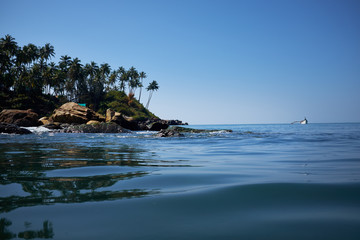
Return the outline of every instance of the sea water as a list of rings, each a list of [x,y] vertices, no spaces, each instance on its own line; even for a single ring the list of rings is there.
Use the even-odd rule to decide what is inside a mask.
[[[50,133],[42,129],[32,129],[33,135],[0,135],[0,239],[220,239],[360,239],[360,123],[347,124],[318,124],[298,125],[284,124],[262,125],[209,125],[192,127],[213,130],[207,133],[186,133],[184,137],[158,138],[154,132],[138,132],[118,134],[76,134]],[[216,131],[218,129],[230,129],[234,132]]]

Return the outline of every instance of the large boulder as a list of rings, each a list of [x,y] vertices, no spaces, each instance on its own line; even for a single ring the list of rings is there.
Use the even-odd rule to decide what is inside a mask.
[[[2,122],[10,124],[14,124],[20,126],[28,127],[33,126],[39,126],[38,118],[38,114],[32,111],[31,109],[27,110],[8,109],[4,109],[0,114],[0,122]]]
[[[131,130],[140,130],[140,128],[138,122],[136,121],[131,117],[129,117],[121,113],[113,111],[112,109],[107,109],[106,114],[106,122],[112,122],[117,124],[124,128]]]
[[[60,108],[56,109],[50,118],[50,121],[56,122],[67,123],[77,123],[81,124],[86,123],[91,120],[95,120],[100,122],[104,122],[105,118],[99,114],[89,108],[85,107],[73,102],[70,102],[63,104]]]
[[[17,134],[31,134],[32,132],[26,129],[20,127],[14,124],[0,123],[0,133]]]

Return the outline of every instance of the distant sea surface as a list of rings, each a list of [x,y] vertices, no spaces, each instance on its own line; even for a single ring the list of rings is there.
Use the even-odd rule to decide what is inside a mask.
[[[360,124],[311,124],[305,125],[278,124],[270,125],[220,125],[188,126],[203,129],[232,129],[233,132],[188,133],[183,137],[159,138],[154,136],[154,132],[140,132],[117,134],[68,134],[43,132],[38,128],[33,135],[0,135],[0,239],[180,239],[337,239],[360,240]]]

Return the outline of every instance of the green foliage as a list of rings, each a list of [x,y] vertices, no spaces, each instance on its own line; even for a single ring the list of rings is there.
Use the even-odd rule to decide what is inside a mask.
[[[101,103],[100,106],[99,113],[104,114],[105,114],[107,109],[110,108],[115,111],[118,112],[122,113],[128,116],[132,117],[137,120],[144,120],[150,118],[159,118],[149,111],[140,103],[135,99],[132,99],[132,100],[129,106],[129,98],[124,92],[112,90],[105,94],[104,99]]]
[[[46,116],[50,115],[54,109],[58,107],[62,104],[66,102],[66,99],[57,98],[49,95],[42,95],[42,94],[35,96],[31,96],[23,94],[16,94],[12,92],[7,93],[3,92],[0,92],[0,100],[2,104],[0,106],[0,111],[4,109],[19,109],[23,110],[32,109],[37,113],[42,116]]]

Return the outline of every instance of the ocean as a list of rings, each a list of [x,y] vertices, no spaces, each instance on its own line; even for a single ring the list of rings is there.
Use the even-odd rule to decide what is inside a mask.
[[[360,239],[360,123],[319,124],[311,123],[307,125],[276,124],[242,125],[198,125],[189,127],[213,130],[230,128],[234,132],[212,131],[205,133],[186,133],[184,137],[159,138],[152,132],[139,132],[116,134],[83,134],[49,133],[40,128],[32,129],[36,133],[31,135],[0,135],[0,239],[200,239],[348,239]]]

